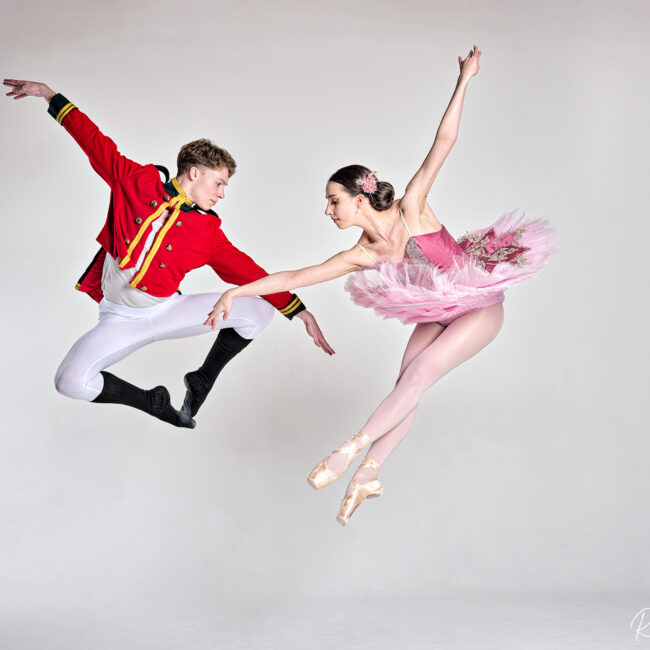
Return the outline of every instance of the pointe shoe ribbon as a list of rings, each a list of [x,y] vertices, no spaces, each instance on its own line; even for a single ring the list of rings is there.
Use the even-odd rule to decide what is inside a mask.
[[[346,470],[361,450],[370,444],[370,439],[368,435],[364,433],[358,433],[347,441],[340,447],[331,452],[328,456],[316,466],[308,476],[307,481],[313,488],[318,490],[330,484]],[[344,467],[338,473],[327,466],[327,458],[337,454],[344,454],[346,457]]]

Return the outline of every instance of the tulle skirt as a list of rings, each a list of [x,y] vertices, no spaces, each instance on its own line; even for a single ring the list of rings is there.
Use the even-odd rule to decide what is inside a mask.
[[[503,301],[504,289],[532,278],[539,273],[550,256],[557,248],[554,228],[544,219],[527,220],[523,212],[514,211],[503,215],[492,225],[480,230],[469,232],[458,240],[462,251],[455,259],[452,268],[442,270],[430,263],[415,263],[410,261],[378,263],[375,267],[353,273],[344,285],[355,304],[372,308],[384,318],[396,318],[405,323],[437,322],[446,325],[467,312]],[[519,247],[526,249],[514,261],[510,253],[514,233]]]

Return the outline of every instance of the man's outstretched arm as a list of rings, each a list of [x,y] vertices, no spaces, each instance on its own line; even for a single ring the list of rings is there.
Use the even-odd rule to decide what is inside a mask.
[[[3,84],[11,89],[6,95],[17,100],[30,96],[43,98],[47,101],[49,106],[48,113],[69,132],[88,157],[93,168],[107,183],[112,184],[117,178],[126,176],[139,170],[142,166],[119,153],[116,145],[108,136],[104,135],[94,123],[70,101],[62,95],[54,91],[45,83],[12,79],[4,79]]]

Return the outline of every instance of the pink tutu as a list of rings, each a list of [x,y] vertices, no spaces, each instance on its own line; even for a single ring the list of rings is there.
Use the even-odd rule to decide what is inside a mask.
[[[384,318],[397,318],[404,323],[437,322],[446,325],[464,313],[502,301],[505,289],[537,275],[556,248],[554,228],[544,219],[527,220],[522,212],[514,211],[503,215],[493,225],[481,230],[470,232],[455,242],[443,227],[442,231],[411,237],[407,245],[407,258],[401,262],[383,262],[365,270],[356,272],[348,278],[345,287],[354,302],[362,307],[371,307]]]

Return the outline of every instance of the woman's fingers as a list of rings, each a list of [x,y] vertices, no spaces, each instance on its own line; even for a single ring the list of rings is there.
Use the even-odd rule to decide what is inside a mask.
[[[214,310],[213,311],[209,313],[208,318],[204,322],[203,324],[208,326],[212,329],[214,329],[218,321],[219,314],[220,313]]]
[[[464,59],[459,56],[459,63],[462,73],[472,76],[478,72],[479,66],[479,62],[482,52],[479,50],[477,45],[473,45],[473,47],[469,50],[468,54]]]
[[[215,328],[219,320],[219,314],[223,314],[224,323],[227,319],[230,311],[230,307],[220,307],[218,302],[212,311],[208,314],[208,318],[205,320],[203,324],[211,327],[211,330]]]

